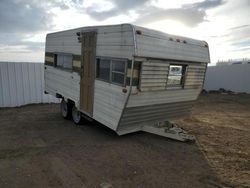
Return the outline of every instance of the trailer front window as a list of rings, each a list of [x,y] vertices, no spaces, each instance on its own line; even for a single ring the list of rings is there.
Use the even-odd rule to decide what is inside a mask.
[[[167,81],[167,86],[183,86],[184,82],[184,78],[186,70],[186,66],[184,65],[170,65],[169,68],[168,80]]]

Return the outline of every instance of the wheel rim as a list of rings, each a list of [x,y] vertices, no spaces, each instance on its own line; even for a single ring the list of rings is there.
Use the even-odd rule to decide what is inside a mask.
[[[81,120],[81,112],[76,109],[78,108],[74,107],[72,109],[72,118],[75,123],[79,123]]]
[[[67,117],[68,113],[68,107],[67,103],[63,100],[62,99],[61,106],[61,112],[63,117]]]

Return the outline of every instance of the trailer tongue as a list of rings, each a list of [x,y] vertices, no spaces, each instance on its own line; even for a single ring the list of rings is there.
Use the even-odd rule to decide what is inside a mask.
[[[142,131],[154,134],[168,138],[184,142],[196,141],[194,136],[189,134],[183,129],[179,127],[178,126],[177,124],[169,122],[170,121],[167,121],[163,122],[159,122],[153,125],[146,125],[142,127]]]

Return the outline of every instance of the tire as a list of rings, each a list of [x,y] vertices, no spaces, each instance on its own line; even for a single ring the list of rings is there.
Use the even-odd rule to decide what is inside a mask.
[[[72,119],[74,123],[78,125],[82,123],[83,122],[83,118],[81,112],[79,111],[78,110],[75,106],[73,106],[72,111]]]
[[[71,117],[72,106],[69,102],[68,104],[64,99],[62,99],[61,104],[61,113],[63,117],[63,118],[68,119],[72,118]]]

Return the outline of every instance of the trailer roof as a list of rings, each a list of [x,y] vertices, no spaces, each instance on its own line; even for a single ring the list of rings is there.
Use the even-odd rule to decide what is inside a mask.
[[[171,37],[193,41],[194,44],[203,45],[208,43],[205,41],[195,39],[178,35],[174,35],[170,34],[160,31],[152,29],[146,28],[147,27],[138,26],[133,24],[127,23],[122,23],[124,24],[120,24],[104,25],[87,26],[75,28],[64,30],[54,32],[50,33],[49,33],[46,35],[56,34],[69,31],[80,30],[82,29],[87,30],[94,30],[100,28],[111,27],[118,26],[127,25],[131,26],[131,30],[133,27],[135,31],[138,30],[143,31],[144,34],[153,35],[160,39],[165,39]]]
[[[186,37],[168,34],[163,32],[131,24],[123,23],[125,24],[91,26],[82,27],[51,33],[48,34],[47,37],[53,37],[68,36],[72,35],[72,32],[78,32],[82,30],[86,31],[90,30],[96,30],[98,33],[98,35],[106,35],[107,33],[120,32],[127,32],[132,34],[126,35],[126,36],[130,42],[122,44],[121,45],[129,46],[134,45],[134,52],[129,52],[127,55],[132,53],[136,56],[157,58],[179,60],[185,61],[202,62],[210,62],[208,46],[207,42]],[[130,51],[130,49],[122,49],[126,51]],[[112,40],[112,37],[109,39]]]

